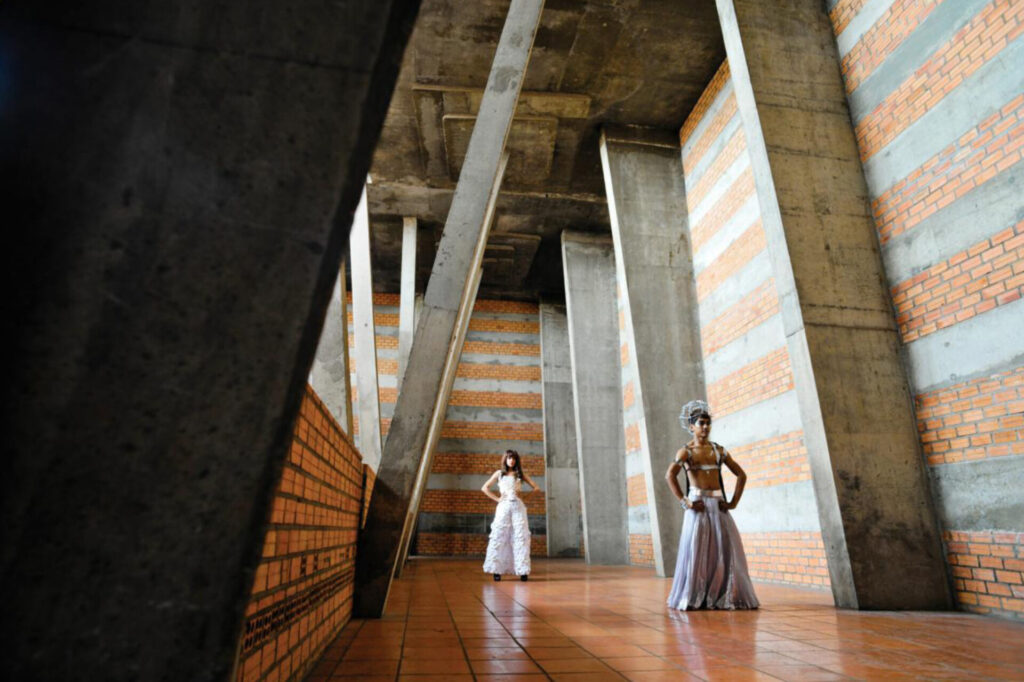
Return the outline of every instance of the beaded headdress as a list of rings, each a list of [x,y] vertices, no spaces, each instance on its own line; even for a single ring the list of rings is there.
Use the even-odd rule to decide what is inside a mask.
[[[703,415],[711,417],[710,407],[706,401],[695,399],[683,405],[679,419],[683,430],[689,430],[690,426],[694,423]]]

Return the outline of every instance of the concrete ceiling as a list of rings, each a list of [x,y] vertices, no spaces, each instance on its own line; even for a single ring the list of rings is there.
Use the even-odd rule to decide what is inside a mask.
[[[725,56],[713,0],[549,0],[545,7],[509,140],[510,158],[486,254],[480,297],[535,300],[540,296],[561,296],[562,284],[559,236],[564,228],[601,232],[609,229],[598,143],[602,124],[636,125],[677,131]],[[402,216],[419,218],[418,291],[424,291],[509,0],[424,0],[374,158],[368,195],[372,224],[375,289],[398,292]]]

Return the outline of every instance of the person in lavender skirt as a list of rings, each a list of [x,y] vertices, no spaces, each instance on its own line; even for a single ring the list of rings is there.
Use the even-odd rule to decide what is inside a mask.
[[[693,400],[684,405],[680,419],[683,428],[691,432],[692,438],[677,454],[666,475],[669,486],[685,511],[673,583],[667,603],[670,608],[681,610],[712,609],[756,609],[759,605],[749,575],[739,532],[729,512],[736,507],[742,495],[746,480],[745,472],[720,445],[709,440],[712,419],[708,404],[701,400]],[[721,471],[723,464],[738,477],[732,501],[726,501]],[[681,489],[677,475],[684,468],[686,473],[687,494]]]

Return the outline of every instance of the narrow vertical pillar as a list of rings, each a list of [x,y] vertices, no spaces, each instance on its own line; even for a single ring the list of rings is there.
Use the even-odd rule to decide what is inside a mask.
[[[344,377],[343,386],[345,406],[345,421],[340,422],[349,438],[354,438],[354,418],[352,405],[351,382],[351,365],[348,338],[348,319],[349,315],[348,296],[348,272],[347,263],[344,259],[340,265],[338,298],[340,306],[340,316],[344,341],[342,348],[343,367]]]
[[[361,535],[356,563],[355,616],[362,617],[382,615],[407,524],[415,486],[430,465],[424,462],[440,435],[440,426],[464,340],[460,327],[467,325],[501,177],[507,158],[504,149],[543,6],[543,0],[512,0],[497,48],[431,274],[403,382],[397,401],[365,528]]]
[[[716,0],[779,297],[835,600],[838,606],[878,609],[950,608],[951,603],[938,528],[919,444],[911,398],[900,356],[901,347],[884,278],[861,164],[851,124],[830,22],[820,0],[786,2],[755,0]]]
[[[309,377],[309,383],[337,422],[350,436],[352,432],[352,411],[348,355],[348,332],[345,269],[343,261],[327,310],[313,365]]]
[[[417,218],[406,216],[403,220],[403,231],[400,289],[399,330],[397,381],[397,389],[401,390],[402,380],[406,369],[415,331],[417,230]]]
[[[562,232],[562,251],[570,348],[572,385],[586,561],[597,564],[624,564],[628,562],[628,532],[618,328],[616,318],[615,268],[612,242],[608,237]]]
[[[381,460],[382,444],[380,429],[380,410],[372,283],[372,263],[370,246],[369,217],[364,188],[350,234],[350,255],[352,270],[352,304],[359,434],[356,443],[363,456],[363,462],[376,471]]]
[[[664,473],[685,438],[677,418],[682,402],[705,395],[696,292],[688,230],[684,180],[677,137],[639,129],[607,129],[602,132],[600,147],[613,238],[623,321],[623,343],[630,357],[626,365],[631,371],[633,425],[639,435],[639,451],[626,456],[639,458],[639,470],[644,474],[655,568],[659,576],[671,575],[675,565],[682,518],[678,503],[664,480]]]
[[[582,526],[578,459],[567,319],[565,305],[542,302],[539,309],[540,331],[545,468],[547,551],[549,557],[579,557]]]

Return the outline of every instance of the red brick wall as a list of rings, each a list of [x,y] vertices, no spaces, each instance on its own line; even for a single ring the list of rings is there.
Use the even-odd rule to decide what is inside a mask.
[[[359,454],[311,388],[307,387],[294,432],[291,449],[275,494],[264,543],[262,559],[257,569],[250,600],[247,606],[237,666],[237,681],[302,680],[330,641],[350,619],[357,534],[364,502],[364,467]]]
[[[493,356],[494,362],[460,362],[448,406],[481,411],[507,408],[541,411],[542,407],[539,331],[539,312],[537,304],[509,301],[480,300],[476,302],[469,326],[469,334],[493,335],[489,340],[467,338],[462,353]],[[543,424],[540,416],[526,421],[447,420],[442,428],[442,442],[435,454],[432,474],[489,475],[499,466],[500,452],[507,448],[523,451],[529,445],[543,442]],[[474,487],[470,490],[427,490],[424,496],[421,513],[494,515],[494,503]],[[414,551],[421,554],[483,554],[488,535],[479,533],[422,533],[417,533],[413,546]],[[399,295],[377,293],[374,297],[378,352],[388,353],[397,347]],[[394,381],[399,363],[392,357],[379,357],[378,362],[382,413],[381,431],[386,436],[391,420],[388,416],[397,399],[397,389],[383,386]],[[477,379],[539,385],[535,389],[509,392],[459,389],[460,382]],[[445,452],[445,443],[467,439],[504,441],[501,449],[493,452]],[[543,456],[526,454],[521,458],[526,471],[532,478],[545,475]],[[535,515],[544,515],[543,495],[539,493],[528,498],[528,511]],[[542,555],[546,553],[546,537],[536,533],[533,546]],[[512,335],[537,339],[530,343],[502,341],[502,335]],[[513,364],[514,359],[535,358],[535,363]]]
[[[642,533],[636,534],[630,533],[628,539],[628,543],[630,562],[633,565],[653,567],[654,563],[652,537],[650,533]]]
[[[773,532],[771,533],[741,533],[751,575],[753,579],[805,586],[821,587],[830,585],[821,533],[803,532]]]
[[[899,134],[955,89],[961,82],[990,60],[998,56],[1005,47],[1024,32],[1024,4],[1009,0],[996,0],[985,7],[949,41],[938,48],[918,70],[854,127],[863,161],[880,151]],[[851,82],[847,81],[847,91],[852,92]],[[888,53],[875,55],[881,59]]]
[[[982,613],[998,613],[1024,619],[1024,533],[989,531],[945,531],[944,536],[958,601],[966,609]]]
[[[890,275],[889,285],[906,356],[923,364],[938,335],[959,325],[984,335],[988,317],[1019,303],[1024,287],[1024,226],[1018,209],[1010,219],[989,217],[1008,213],[980,210],[967,226],[956,210],[964,206],[991,206],[982,198],[993,183],[1021,170],[1024,159],[1024,92],[994,85],[1020,69],[1006,54],[1024,41],[1024,3],[1002,0],[983,3],[973,16],[960,16],[941,39],[915,52],[914,64],[899,63],[896,50],[922,34],[923,26],[956,0],[897,0],[855,39],[841,63],[862,160],[866,163],[871,205],[884,258],[893,247],[928,244],[928,260],[915,262],[914,274]],[[962,371],[956,358],[944,361],[950,381],[913,387],[923,453],[940,493],[950,467],[993,466],[994,461],[1005,462],[1007,476],[1019,475],[1013,458],[1024,455],[1024,400],[1020,389],[1023,375],[1017,340],[1008,338],[1003,350],[987,351],[986,371]],[[962,608],[1021,619],[1019,570],[996,564],[1020,562],[1022,523],[1012,528],[956,528],[958,509],[944,509],[954,526],[944,529],[950,568]],[[864,5],[860,0],[840,0],[830,14],[838,37]],[[876,73],[889,67],[903,79],[891,79],[887,91],[863,87]],[[932,142],[925,152],[899,142],[925,125]],[[921,120],[931,111],[951,104],[949,120],[936,127]],[[968,86],[984,67],[988,72],[985,88]],[[957,238],[970,226],[973,243]],[[1012,500],[992,499],[992,506],[1012,504]],[[990,333],[1007,336],[1005,327],[994,327]],[[891,167],[901,172],[870,172]]]
[[[690,219],[691,244],[696,260],[708,260],[700,257],[713,239],[721,240],[721,231],[728,226],[735,235],[696,276],[698,301],[703,305],[717,291],[732,284],[738,274],[768,247],[759,216],[744,219],[746,224],[739,223],[740,209],[755,197],[753,177],[749,165],[736,172],[723,193],[713,198],[711,192],[731,168],[746,158],[746,143],[742,128],[737,126],[738,113],[735,95],[730,92],[718,105],[714,104],[731,84],[727,61],[718,71],[680,131]],[[717,418],[732,414],[793,390],[793,379],[784,338],[780,337],[776,345],[757,350],[754,358],[707,382],[707,397]],[[779,532],[743,534],[746,550],[754,578],[790,584],[824,586],[829,584],[820,533]],[[736,446],[729,443],[729,433],[717,435],[748,474],[747,488],[764,488],[810,480],[810,470],[801,430],[795,431]],[[705,360],[779,314],[779,302],[774,280],[770,276],[731,302],[701,327],[701,344]],[[730,494],[736,481],[726,473],[726,487]]]
[[[1013,455],[1024,455],[1024,366],[997,375],[955,384],[939,390],[917,395],[915,399],[918,424],[925,455],[930,465],[935,465]]]
[[[893,286],[891,290],[902,337],[907,343],[1019,299],[1024,291],[1024,220],[1015,225]]]

